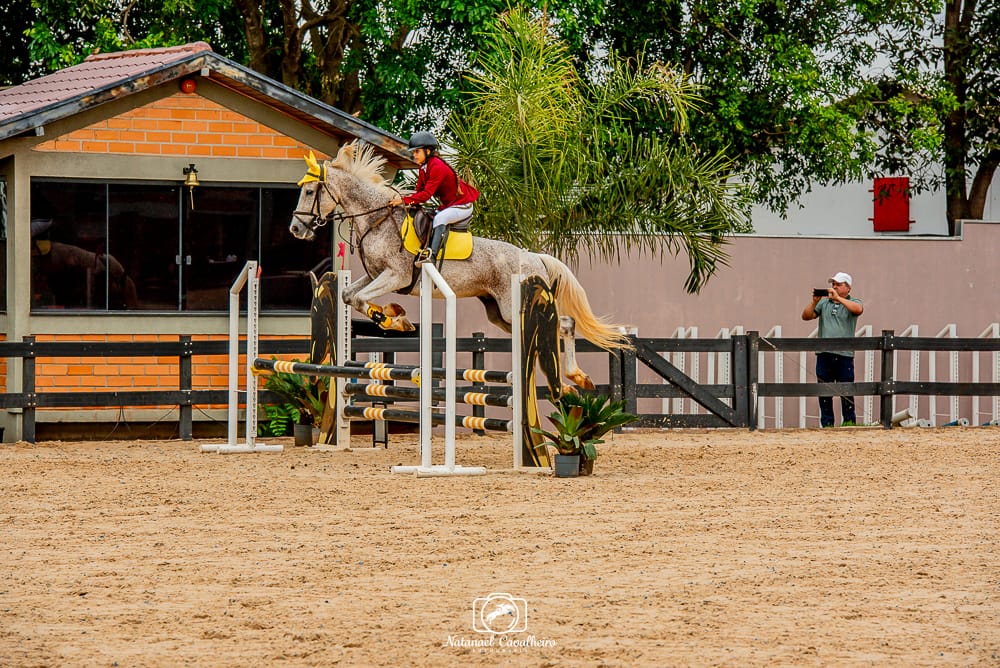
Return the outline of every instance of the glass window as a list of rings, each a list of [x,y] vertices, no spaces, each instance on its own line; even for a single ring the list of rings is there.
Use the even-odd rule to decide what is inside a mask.
[[[110,184],[109,189],[108,223],[110,252],[123,269],[123,276],[110,287],[111,310],[131,309],[173,311],[179,308],[179,275],[177,261],[179,250],[179,234],[180,188],[150,185]]]
[[[306,308],[310,305],[312,292],[309,272],[314,269],[318,276],[329,269],[330,250],[332,246],[332,225],[322,228],[315,241],[306,241],[295,238],[288,229],[299,195],[299,189],[263,189],[261,203],[261,247],[260,262],[262,270],[261,285],[261,309],[288,310]]]
[[[316,242],[297,241],[287,230],[300,191],[293,188],[199,186],[193,193],[178,185],[102,183],[33,179],[31,189],[32,309],[198,311],[227,311],[229,288],[248,259],[259,259],[263,270],[261,296],[264,309],[308,310],[311,299],[310,270],[323,271],[332,246],[332,233],[328,227]]]
[[[196,189],[191,200],[186,192],[186,201],[182,206],[184,223],[182,232],[183,248],[182,289],[184,310],[226,310],[228,306],[229,288],[248,259],[258,258],[258,208],[259,188],[231,188],[202,186]]]
[[[31,190],[31,306],[33,310],[67,309],[107,310],[108,274],[121,274],[121,264],[107,254],[107,187],[102,184],[77,183],[33,182]]]

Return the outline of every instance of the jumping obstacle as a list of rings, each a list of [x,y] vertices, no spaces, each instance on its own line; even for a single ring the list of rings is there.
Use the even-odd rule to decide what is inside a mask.
[[[257,421],[257,378],[253,373],[253,367],[258,351],[259,315],[260,299],[259,295],[260,269],[257,262],[248,261],[230,289],[229,306],[228,412],[227,443],[201,445],[200,452],[214,452],[222,454],[272,452],[283,452],[283,445],[265,445],[256,441]],[[237,443],[239,389],[238,385],[239,371],[239,346],[240,294],[244,285],[248,286],[247,314],[246,395],[245,444]]]
[[[336,295],[330,301],[337,309],[328,309],[328,316],[318,320],[314,309],[313,320],[331,323],[335,341],[313,332],[311,350],[314,356],[321,348],[342,365],[325,365],[258,358],[260,268],[256,262],[248,262],[230,289],[228,443],[200,446],[203,453],[282,452],[283,446],[256,443],[258,379],[255,371],[272,371],[331,377],[334,381],[323,423],[332,415],[336,422],[334,437],[340,449],[359,450],[350,446],[350,419],[420,423],[421,463],[417,466],[395,466],[392,471],[423,476],[484,474],[485,467],[459,467],[455,462],[455,426],[478,430],[512,433],[514,470],[549,471],[546,448],[531,428],[539,426],[534,377],[536,358],[544,372],[553,398],[560,393],[558,329],[551,288],[540,278],[511,276],[513,302],[512,371],[456,369],[456,332],[455,295],[433,265],[422,265],[421,318],[426,326],[420,328],[420,366],[351,361],[351,320],[349,307],[342,301],[344,287],[350,283],[350,272],[338,271]],[[246,443],[237,443],[239,388],[239,296],[244,285],[248,285],[246,380]],[[446,298],[445,367],[431,366],[433,343],[431,338],[432,296],[435,289]],[[350,405],[338,407],[338,402],[365,397],[410,400],[416,396],[420,399],[419,411]],[[513,414],[510,420],[472,416],[456,416],[455,403],[509,408]],[[436,424],[445,426],[445,464],[432,465],[430,433]],[[457,380],[480,383],[504,383],[512,389],[463,388],[458,398]],[[406,380],[417,383],[420,388],[407,388],[380,384],[386,380]],[[432,403],[444,401],[444,414],[436,413]],[[432,387],[435,380],[444,380],[444,389]],[[314,308],[319,292],[314,284]],[[523,466],[526,455],[531,458],[529,467]],[[356,379],[369,379],[369,384],[357,383]]]
[[[340,365],[254,359],[254,370],[330,377],[333,381],[324,425],[333,435],[333,448],[316,446],[323,449],[350,450],[350,420],[371,419],[376,425],[390,421],[420,423],[421,459],[420,465],[392,467],[394,472],[413,473],[419,476],[454,475],[478,475],[486,472],[484,468],[459,466],[455,463],[454,431],[456,427],[512,433],[513,468],[524,469],[525,444],[529,445],[532,464],[527,470],[549,471],[547,455],[530,426],[537,426],[537,408],[534,404],[534,358],[527,377],[522,366],[522,317],[534,326],[532,340],[536,356],[541,349],[550,353],[545,360],[558,359],[558,340],[548,341],[538,334],[539,323],[552,324],[553,300],[541,290],[551,291],[543,281],[512,276],[512,292],[515,296],[511,371],[455,368],[455,297],[434,266],[427,265],[422,269],[420,366],[351,360],[351,320],[349,307],[343,302],[343,288],[350,283],[350,272],[338,271],[335,288],[329,274],[314,284],[314,296],[323,295],[324,308],[318,309],[314,300],[312,357],[322,359],[329,357]],[[435,289],[446,299],[444,367],[431,367],[433,344],[431,339],[432,297]],[[455,415],[455,403],[511,409],[511,420]],[[445,426],[445,463],[439,466],[432,463],[430,440],[433,426]],[[376,401],[381,399],[410,401],[420,399],[419,410],[355,405],[356,401]],[[509,388],[456,388],[456,381],[503,384]],[[560,388],[557,368],[542,363],[551,388]],[[523,314],[519,302],[522,290],[527,290],[530,315]],[[381,381],[410,381],[419,387],[388,386]],[[433,382],[420,383],[421,378],[444,382],[444,387],[433,387]],[[444,414],[435,412],[433,402],[444,402]],[[558,338],[556,327],[540,328]],[[529,388],[528,396],[521,396],[524,386]]]

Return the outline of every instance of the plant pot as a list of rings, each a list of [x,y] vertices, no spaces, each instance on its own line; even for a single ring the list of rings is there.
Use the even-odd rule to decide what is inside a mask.
[[[568,477],[577,477],[580,473],[580,455],[566,455],[556,454],[554,457],[554,466],[553,468],[554,476],[563,478]]]
[[[585,476],[592,475],[593,473],[594,464],[596,460],[587,458],[581,456],[579,466],[579,476]]]
[[[293,424],[293,431],[294,445],[299,446],[311,446],[314,444],[313,429],[313,424]]]

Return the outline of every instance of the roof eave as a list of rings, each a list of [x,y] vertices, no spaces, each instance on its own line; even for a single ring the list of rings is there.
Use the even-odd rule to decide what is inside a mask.
[[[402,169],[411,169],[417,166],[412,160],[406,141],[340,110],[321,102],[285,85],[262,76],[252,70],[216,54],[208,54],[214,62],[209,66],[212,74],[231,80],[248,87],[290,108],[306,111],[312,116],[323,122],[373,145],[383,153],[394,167]]]
[[[34,131],[41,127],[104,104],[207,69],[222,83],[227,79],[252,89],[286,107],[303,111],[346,135],[355,136],[373,145],[386,156],[389,163],[398,169],[416,168],[403,140],[324,103],[319,102],[291,88],[262,76],[258,73],[210,51],[202,51],[164,66],[159,66],[83,94],[42,107],[11,118],[0,124],[0,141]]]
[[[179,61],[166,66],[160,66],[91,91],[15,116],[0,124],[0,140],[24,133],[107,103],[187,75],[204,67],[205,54],[200,53],[188,59]]]

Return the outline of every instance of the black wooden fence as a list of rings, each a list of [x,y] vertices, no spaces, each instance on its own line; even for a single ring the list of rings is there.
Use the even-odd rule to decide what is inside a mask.
[[[708,410],[709,414],[642,414],[634,426],[667,428],[724,427],[756,428],[758,397],[876,396],[879,400],[879,423],[886,428],[892,428],[892,398],[897,395],[915,395],[956,397],[987,397],[1000,395],[1000,382],[984,382],[903,381],[897,378],[893,360],[893,351],[991,352],[1000,351],[1000,339],[904,337],[886,329],[880,336],[838,339],[794,338],[762,338],[754,331],[727,339],[637,339],[635,350],[620,354],[621,376],[613,376],[609,389],[613,396],[625,399],[627,409],[636,413],[638,398],[689,398]],[[821,383],[759,382],[758,353],[771,351],[777,354],[832,350],[880,351],[879,378],[871,382],[837,383]],[[695,352],[724,353],[730,357],[731,382],[724,384],[698,384],[666,360],[660,353]],[[647,366],[670,384],[637,384],[636,368]]]
[[[726,427],[756,429],[758,397],[878,396],[879,400],[879,423],[890,429],[893,395],[975,396],[1000,396],[1000,382],[926,382],[897,380],[893,363],[892,351],[929,351],[990,352],[1000,350],[1000,339],[899,337],[886,330],[880,336],[843,339],[775,338],[764,340],[754,331],[727,339],[634,339],[635,350],[609,354],[584,341],[577,342],[580,354],[603,353],[608,361],[608,383],[598,386],[597,391],[626,401],[626,410],[637,413],[640,398],[690,398],[709,412],[693,414],[642,414],[633,426],[655,428]],[[196,390],[192,388],[194,357],[228,354],[228,341],[194,341],[187,335],[174,342],[39,342],[28,336],[21,342],[0,341],[0,358],[21,358],[22,391],[0,394],[0,409],[22,409],[22,439],[33,443],[36,432],[36,410],[44,408],[130,408],[161,405],[179,406],[179,438],[191,440],[193,432],[193,406],[228,403],[228,390]],[[36,391],[36,359],[50,357],[105,358],[175,357],[180,361],[177,389],[74,392]],[[792,383],[758,382],[758,352],[814,352],[829,349],[881,352],[880,376],[877,381],[848,383]],[[724,384],[698,383],[665,359],[661,353],[722,353],[730,359],[731,381]],[[484,368],[486,353],[510,353],[510,340],[477,335],[457,340],[457,351],[472,355],[471,368]],[[352,342],[354,353],[414,353],[420,349],[417,338],[357,338]],[[260,355],[308,355],[309,341],[302,339],[264,339],[259,342]],[[669,383],[639,384],[637,370],[643,365]],[[264,391],[259,398],[264,402],[277,400]],[[435,338],[435,350],[443,351],[444,343]]]

